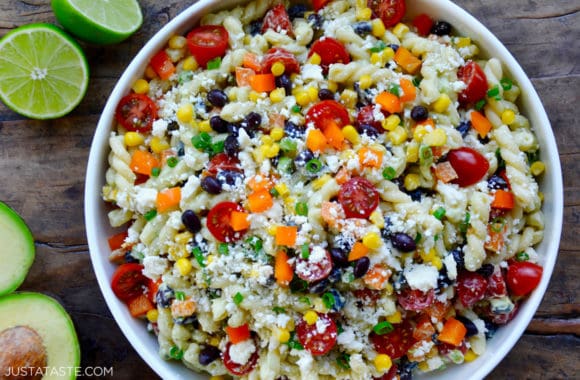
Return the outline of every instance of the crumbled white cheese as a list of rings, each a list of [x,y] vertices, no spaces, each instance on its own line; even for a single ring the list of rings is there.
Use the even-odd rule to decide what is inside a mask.
[[[168,126],[168,122],[164,119],[158,119],[153,122],[152,128],[152,132],[153,136],[162,137],[164,136]]]
[[[139,186],[135,187],[136,193],[134,198],[135,202],[135,206],[138,211],[143,214],[152,209],[155,208],[155,204],[158,193],[156,189]]]
[[[302,68],[301,75],[304,80],[310,80],[321,81],[324,79],[322,73],[322,67],[319,65],[310,64],[306,64],[302,66]]]
[[[432,265],[420,264],[414,264],[407,267],[404,271],[404,275],[410,287],[415,290],[420,290],[426,292],[437,287],[438,272],[436,268]]]
[[[454,259],[452,254],[445,256],[444,260],[443,261],[447,271],[447,275],[450,280],[455,280],[457,276],[457,264]]]
[[[230,346],[229,354],[230,358],[233,362],[241,365],[246,364],[252,355],[256,351],[256,347],[252,339],[247,339],[247,340],[234,344]]]
[[[157,256],[146,256],[143,260],[143,267],[144,265],[143,274],[149,278],[155,280],[165,273],[168,268],[168,259]]]

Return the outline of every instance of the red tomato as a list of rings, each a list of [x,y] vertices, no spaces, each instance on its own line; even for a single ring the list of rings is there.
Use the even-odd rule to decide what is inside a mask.
[[[460,301],[465,307],[470,308],[485,297],[486,290],[488,283],[485,277],[478,273],[466,271],[462,271],[458,276],[457,281],[457,293]]]
[[[488,85],[486,76],[484,72],[478,64],[472,61],[468,61],[463,67],[459,68],[457,75],[459,79],[465,83],[467,87],[459,94],[459,100],[461,104],[475,103],[482,99],[484,99],[488,90]]]
[[[223,353],[223,363],[226,368],[232,375],[241,376],[245,375],[249,373],[253,370],[257,363],[259,357],[258,350],[258,346],[254,340],[254,342],[256,349],[245,364],[239,364],[233,361],[230,356],[230,349],[232,345],[230,341],[227,344],[225,350]]]
[[[394,324],[394,330],[388,334],[379,335],[373,332],[370,335],[370,340],[377,352],[389,355],[393,359],[397,359],[403,357],[411,346],[415,343],[415,339],[413,337],[413,326],[406,320],[400,324]]]
[[[494,271],[492,275],[488,277],[487,282],[488,280],[488,285],[486,291],[486,297],[500,297],[506,295],[507,293],[506,283],[501,269],[498,264],[494,267]]]
[[[112,236],[108,239],[108,243],[111,250],[112,251],[119,249],[121,247],[128,235],[128,231],[124,231],[119,233]]]
[[[148,286],[148,297],[150,301],[154,304],[156,304],[156,295],[162,282],[161,278],[160,278],[156,281],[150,280]]]
[[[302,258],[299,254],[296,260],[295,271],[297,276],[303,280],[309,282],[315,282],[323,279],[329,276],[329,275],[332,270],[332,259],[328,251],[325,251],[325,255],[322,259],[312,257],[312,253],[307,259]]]
[[[207,175],[215,177],[219,171],[229,171],[242,172],[242,170],[239,166],[240,162],[238,158],[229,156],[225,153],[221,153],[216,155],[210,160],[208,168],[206,172]]]
[[[312,106],[308,111],[306,115],[306,124],[313,123],[316,128],[323,130],[325,129],[329,122],[333,121],[340,127],[342,127],[349,124],[350,120],[347,109],[341,104],[333,100],[324,100]]]
[[[385,130],[382,126],[381,121],[375,119],[375,107],[372,105],[366,105],[368,106],[361,107],[358,112],[356,121],[359,126],[363,125],[367,125],[371,127],[376,130],[379,134],[385,132]]]
[[[347,218],[360,218],[367,219],[377,207],[379,203],[379,194],[375,186],[370,182],[364,178],[360,177],[354,177],[342,185],[338,197],[339,201],[343,208]]]
[[[221,242],[231,242],[239,240],[243,235],[245,231],[240,231],[238,232],[234,231],[230,224],[230,217],[232,212],[235,211],[243,212],[244,211],[242,207],[236,203],[232,202],[221,202],[214,206],[208,213],[206,224],[209,230],[215,238]]]
[[[295,55],[283,48],[279,47],[274,47],[269,50],[266,54],[263,59],[262,66],[262,73],[270,73],[272,65],[277,62],[283,63],[285,67],[285,73],[296,73],[300,72],[300,64]]]
[[[406,5],[404,0],[367,0],[368,7],[372,9],[373,13],[378,17],[380,17],[384,24],[388,28],[394,26],[401,21],[405,13],[406,9]]]
[[[413,332],[413,338],[418,341],[423,340],[431,340],[431,338],[436,331],[433,325],[429,316],[424,314],[418,321]]]
[[[143,133],[151,130],[153,122],[157,117],[157,107],[153,101],[146,95],[132,93],[122,98],[117,106],[115,115],[117,122],[121,124],[126,129],[130,131],[142,132]]]
[[[261,32],[264,33],[271,29],[277,32],[286,31],[287,36],[294,37],[292,23],[286,10],[283,4],[279,4],[274,7],[268,11],[264,17]]]
[[[200,66],[205,67],[210,60],[224,55],[228,46],[229,35],[227,31],[224,27],[216,25],[205,25],[193,29],[187,36],[187,42],[190,52],[195,58],[197,62]]]
[[[417,289],[406,288],[405,290],[401,291],[401,293],[397,295],[397,299],[399,303],[404,309],[409,310],[416,311],[420,311],[429,307],[433,302],[435,297],[432,289],[427,292],[422,291]]]
[[[530,262],[525,261],[521,262],[515,262],[509,265],[507,273],[507,283],[511,294],[518,296],[524,296],[532,292],[537,287],[541,280],[543,268],[537,264]]]
[[[321,9],[332,0],[313,0],[312,2],[314,10],[316,12]]]
[[[489,169],[489,163],[485,157],[474,149],[467,147],[464,147],[452,150],[448,154],[448,158],[449,162],[458,175],[458,178],[452,181],[462,187],[466,187],[474,184],[480,181],[486,174]]]
[[[422,36],[428,36],[433,26],[434,22],[432,18],[426,14],[420,14],[413,19],[413,24],[417,30],[418,34]]]
[[[153,69],[162,80],[168,80],[171,76],[176,70],[175,66],[169,57],[165,50],[161,50],[150,59],[150,64]]]
[[[296,327],[296,334],[299,341],[312,355],[323,355],[330,351],[335,346],[338,334],[336,325],[332,318],[326,314],[318,314],[318,319],[316,323],[310,326],[304,319],[300,319]],[[324,326],[320,329],[319,331],[319,326]]]
[[[135,263],[127,263],[118,267],[113,276],[111,284],[111,287],[115,295],[121,300],[125,302],[129,301],[143,294],[145,288],[149,286],[150,280],[142,274],[143,265]]]
[[[328,72],[329,65],[336,63],[348,64],[350,61],[350,56],[345,47],[342,43],[330,37],[323,37],[313,43],[309,52],[308,57],[316,53],[321,57],[321,64],[324,74]]]

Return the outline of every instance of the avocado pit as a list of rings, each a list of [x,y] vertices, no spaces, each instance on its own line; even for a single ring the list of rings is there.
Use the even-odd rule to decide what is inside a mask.
[[[42,373],[47,364],[47,353],[43,343],[42,337],[34,330],[25,326],[16,326],[4,330],[0,332],[0,370],[0,380],[38,380],[42,379]]]

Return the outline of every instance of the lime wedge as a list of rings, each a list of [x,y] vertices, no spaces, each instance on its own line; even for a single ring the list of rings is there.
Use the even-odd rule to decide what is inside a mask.
[[[52,119],[60,117],[70,112],[80,103],[87,89],[89,77],[89,71],[87,62],[83,52],[76,42],[58,27],[48,24],[29,24],[15,29],[6,34],[0,41],[0,100],[17,113],[33,119]]]
[[[142,13],[137,0],[52,0],[51,5],[57,19],[62,26],[77,37],[87,42],[98,44],[110,44],[117,43],[125,39],[135,32],[141,26],[143,19]]]

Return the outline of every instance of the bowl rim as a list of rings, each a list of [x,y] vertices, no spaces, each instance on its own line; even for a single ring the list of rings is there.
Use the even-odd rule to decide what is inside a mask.
[[[124,304],[115,297],[110,286],[112,267],[103,252],[108,252],[102,229],[111,230],[102,226],[105,206],[101,198],[101,188],[103,184],[106,158],[109,151],[108,138],[112,129],[115,108],[120,98],[128,92],[133,82],[144,70],[145,64],[166,42],[173,33],[183,33],[197,23],[205,13],[219,9],[229,8],[233,5],[248,2],[247,0],[235,1],[200,0],[185,9],[153,35],[128,65],[112,90],[103,110],[94,134],[87,165],[84,199],[85,225],[91,261],[100,289],[117,324],[132,346],[146,363],[162,378],[169,378],[178,375],[201,379],[207,376],[190,370],[180,363],[167,362],[157,354],[157,346],[149,346],[148,341],[143,338],[143,331],[150,335],[141,323],[137,323],[128,313]],[[545,228],[545,239],[540,245],[543,253],[540,257],[544,273],[538,287],[524,303],[515,319],[511,321],[509,329],[500,329],[495,339],[501,339],[502,344],[491,354],[489,348],[479,360],[431,373],[446,376],[452,375],[454,368],[467,368],[470,379],[482,379],[500,363],[520,338],[536,311],[545,293],[557,259],[563,219],[563,189],[561,165],[555,138],[548,117],[541,101],[529,78],[514,57],[492,32],[473,16],[450,0],[415,0],[413,7],[425,12],[425,8],[418,5],[436,8],[438,13],[452,16],[454,27],[472,37],[480,47],[492,52],[500,60],[520,86],[526,113],[534,127],[534,132],[540,141],[542,155],[549,169],[544,176],[543,183],[548,190],[543,210],[548,209],[553,216]]]

